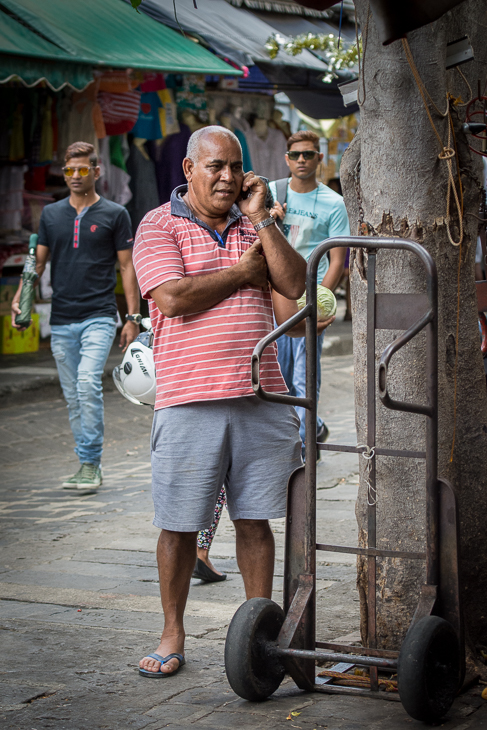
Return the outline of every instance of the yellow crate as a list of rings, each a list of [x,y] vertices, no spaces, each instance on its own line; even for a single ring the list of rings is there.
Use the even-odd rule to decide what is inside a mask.
[[[20,277],[2,277],[0,280],[0,315],[10,314],[12,300],[18,288],[20,280]]]
[[[19,331],[12,327],[10,315],[4,315],[1,319],[0,353],[5,354],[16,354],[32,352],[37,352],[39,348],[39,314],[34,313],[32,316],[32,323],[29,328],[23,331]]]

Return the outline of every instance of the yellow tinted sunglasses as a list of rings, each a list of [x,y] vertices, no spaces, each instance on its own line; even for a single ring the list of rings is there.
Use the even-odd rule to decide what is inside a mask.
[[[87,177],[91,169],[94,169],[94,167],[85,166],[77,167],[73,167],[67,166],[63,168],[63,172],[66,177],[72,177],[77,170],[81,177]]]

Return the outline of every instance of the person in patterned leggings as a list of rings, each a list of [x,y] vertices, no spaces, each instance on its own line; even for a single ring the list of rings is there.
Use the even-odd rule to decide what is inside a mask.
[[[197,562],[193,573],[193,577],[208,582],[218,582],[226,579],[227,575],[216,570],[209,558],[209,553],[221,516],[224,507],[226,503],[226,498],[225,487],[222,486],[215,508],[213,521],[210,527],[204,530],[199,531],[197,537]]]

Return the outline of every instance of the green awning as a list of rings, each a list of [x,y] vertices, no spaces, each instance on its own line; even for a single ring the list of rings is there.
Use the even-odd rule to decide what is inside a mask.
[[[33,86],[43,79],[52,89],[56,91],[68,85],[77,90],[82,90],[93,81],[92,67],[88,65],[79,63],[61,49],[34,33],[4,13],[0,11],[0,84],[15,78],[21,81],[28,86]]]
[[[101,66],[153,70],[178,73],[195,73],[221,75],[241,75],[236,70],[199,45],[141,13],[136,13],[134,9],[122,0],[1,0],[2,5],[31,28],[37,31],[71,57],[73,61]],[[23,48],[19,47],[16,54],[23,55]]]

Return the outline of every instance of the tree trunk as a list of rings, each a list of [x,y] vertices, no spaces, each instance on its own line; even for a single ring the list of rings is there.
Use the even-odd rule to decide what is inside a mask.
[[[361,107],[360,133],[344,155],[341,176],[353,234],[359,229],[358,197],[353,174],[360,159],[360,188],[366,226],[361,228],[362,233],[413,239],[423,245],[437,262],[439,282],[438,363],[439,387],[439,436],[438,475],[449,480],[457,492],[461,527],[461,589],[469,650],[486,644],[487,547],[484,542],[487,507],[487,398],[477,319],[474,265],[481,186],[481,157],[471,152],[461,127],[466,106],[454,108],[453,115],[464,196],[464,236],[461,251],[448,240],[446,223],[447,163],[438,158],[440,147],[430,123],[400,40],[385,48],[381,46],[370,14],[364,64],[365,100]],[[468,34],[475,52],[475,60],[461,67],[477,97],[477,79],[484,81],[487,64],[487,10],[484,0],[468,0],[435,22],[409,35],[408,39],[419,74],[439,110],[446,110],[446,90],[467,102],[470,92],[457,70],[445,71],[446,43]],[[380,548],[419,552],[425,550],[425,461],[385,457],[377,457],[377,543]],[[412,560],[378,559],[377,582],[377,633],[381,647],[398,649],[411,621],[425,577],[424,563]],[[367,256],[353,251],[351,259],[351,276],[355,372],[356,416],[358,443],[366,443],[366,324]],[[424,332],[393,357],[389,373],[391,395],[401,400],[425,402],[425,337]],[[413,255],[401,252],[380,252],[377,258],[377,292],[425,292],[425,272]],[[415,450],[425,450],[425,417],[387,410],[377,402],[377,446]],[[361,458],[361,483],[356,510],[361,545],[365,543],[367,497]],[[366,606],[367,569],[363,559],[358,560],[358,583],[361,601],[363,639],[367,641]],[[377,356],[400,332],[379,330],[376,334]],[[430,107],[435,125],[446,145],[449,123]],[[367,26],[368,1],[355,0],[362,30]],[[450,219],[453,239],[459,241],[458,218],[452,198]],[[460,252],[460,315],[457,352],[457,278]],[[450,462],[455,419],[454,408],[455,370],[457,375],[456,431],[453,458]]]

